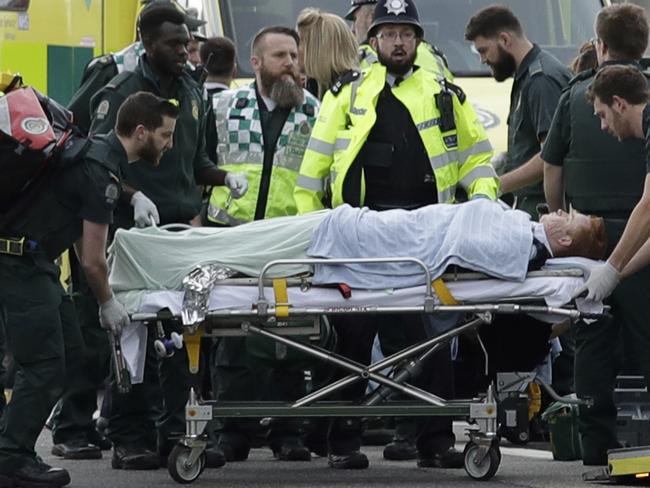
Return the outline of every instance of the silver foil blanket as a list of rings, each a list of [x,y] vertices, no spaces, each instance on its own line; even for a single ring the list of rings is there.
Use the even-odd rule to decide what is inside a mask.
[[[183,326],[189,326],[196,325],[204,320],[208,311],[209,305],[209,296],[216,282],[224,280],[231,277],[238,272],[228,267],[216,264],[199,265],[191,271],[182,281],[184,293],[181,315]]]

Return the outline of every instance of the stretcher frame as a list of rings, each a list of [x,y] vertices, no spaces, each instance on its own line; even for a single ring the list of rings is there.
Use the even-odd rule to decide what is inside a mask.
[[[516,394],[531,381],[541,384],[556,401],[559,396],[533,373],[500,373],[496,382],[489,385],[485,395],[466,400],[447,400],[411,385],[408,381],[414,368],[431,354],[455,337],[491,322],[494,314],[550,314],[572,320],[599,318],[602,314],[584,313],[570,306],[552,307],[545,305],[527,305],[528,301],[540,297],[523,297],[485,304],[437,304],[434,294],[434,284],[426,264],[417,258],[403,257],[397,258],[323,259],[286,259],[271,261],[264,266],[258,278],[243,278],[226,280],[218,284],[258,285],[258,300],[248,309],[210,310],[202,323],[187,327],[184,337],[191,363],[198,362],[198,350],[201,337],[260,335],[348,371],[349,375],[319,389],[291,403],[265,402],[230,402],[200,401],[192,388],[186,408],[186,431],[169,456],[168,467],[171,478],[180,483],[190,483],[199,478],[205,466],[205,451],[207,444],[206,425],[213,418],[307,417],[447,416],[463,417],[476,427],[467,431],[470,439],[465,448],[465,470],[470,477],[477,480],[490,480],[497,471],[501,460],[497,415],[500,396]],[[427,283],[421,306],[340,306],[294,308],[288,303],[271,304],[265,294],[270,269],[285,265],[344,264],[378,264],[383,263],[414,263],[421,267]],[[289,336],[319,333],[319,316],[400,313],[436,314],[443,312],[471,313],[474,317],[450,330],[408,347],[376,363],[364,365],[317,346],[295,340]],[[324,401],[327,396],[353,383],[372,379],[381,387],[361,403]],[[148,323],[180,319],[167,311],[132,314],[131,319]],[[532,272],[527,276],[582,276],[581,270],[554,270],[549,272]],[[469,279],[492,278],[481,273],[443,274],[446,281]],[[419,404],[386,401],[393,391],[418,400]],[[390,377],[380,372],[408,360],[407,366]],[[313,327],[286,327],[293,321],[312,321]],[[293,279],[291,283],[306,286],[304,279]],[[488,352],[480,342],[488,369]],[[584,405],[583,400],[572,401]]]

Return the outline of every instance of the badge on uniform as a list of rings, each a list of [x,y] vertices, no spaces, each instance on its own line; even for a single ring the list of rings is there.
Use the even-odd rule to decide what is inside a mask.
[[[99,105],[97,109],[96,114],[97,119],[102,120],[106,117],[109,111],[110,107],[109,101],[107,100],[103,100]]]
[[[111,206],[115,204],[119,196],[119,189],[117,184],[113,183],[109,183],[106,187],[105,194],[106,203]]]
[[[393,14],[397,16],[403,13],[406,14],[406,9],[408,5],[405,0],[386,0],[385,7],[389,14]]]
[[[195,120],[198,120],[199,116],[199,108],[198,104],[196,100],[192,100],[192,115]]]

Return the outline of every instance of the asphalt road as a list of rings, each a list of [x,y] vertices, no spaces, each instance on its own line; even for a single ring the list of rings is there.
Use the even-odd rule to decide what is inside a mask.
[[[370,469],[358,471],[336,471],[328,468],[326,459],[316,457],[310,462],[285,462],[275,461],[269,449],[254,449],[246,462],[231,463],[220,469],[206,469],[193,486],[202,487],[236,488],[241,487],[292,487],[299,488],[337,487],[371,487],[375,488],[401,486],[430,488],[434,485],[438,488],[465,486],[492,486],[517,488],[558,487],[584,487],[589,485],[581,481],[581,474],[585,469],[580,462],[553,462],[550,451],[541,449],[517,448],[504,445],[502,449],[502,462],[496,475],[489,483],[472,481],[463,470],[420,469],[415,466],[415,461],[393,462],[383,460],[381,447],[364,447],[364,452],[370,457]],[[127,488],[142,487],[155,487],[159,488],[178,486],[170,477],[166,469],[151,471],[129,471],[113,470],[110,466],[110,452],[104,452],[104,459],[91,461],[65,461],[50,455],[51,435],[45,430],[38,441],[37,452],[50,464],[68,469],[72,477],[72,487],[88,488],[101,487]]]

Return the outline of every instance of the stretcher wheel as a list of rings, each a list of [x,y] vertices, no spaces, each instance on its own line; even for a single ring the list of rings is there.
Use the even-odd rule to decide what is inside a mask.
[[[481,454],[480,447],[476,444],[471,442],[466,445],[464,452],[465,457],[464,462],[464,466],[467,473],[471,478],[481,481],[486,481],[492,478],[496,473],[499,467],[501,459],[501,454],[498,446],[491,446],[482,461],[479,462]]]
[[[203,451],[194,464],[187,464],[192,450],[188,447],[183,445],[176,445],[172,450],[168,458],[168,471],[173,480],[182,484],[188,484],[193,482],[200,476],[204,469],[206,462],[206,455]]]

